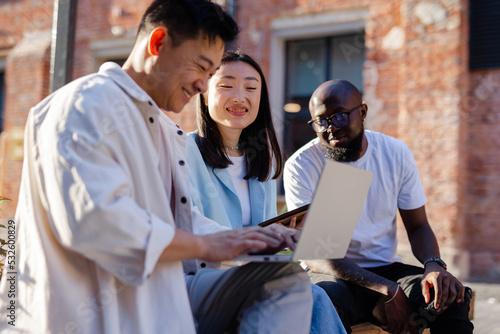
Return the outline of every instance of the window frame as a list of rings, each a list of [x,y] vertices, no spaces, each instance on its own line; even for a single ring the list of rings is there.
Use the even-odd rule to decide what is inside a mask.
[[[91,42],[90,49],[92,50],[93,56],[92,72],[96,72],[103,63],[107,61],[111,61],[119,59],[121,60],[127,58],[131,52],[134,46],[135,42],[135,36],[130,35],[125,37],[118,38],[107,40],[99,40]]]
[[[308,15],[303,15],[295,17],[277,18],[271,22],[270,57],[270,70],[268,78],[269,86],[270,100],[277,136],[281,146],[283,146],[285,115],[284,109],[285,101],[286,59],[286,42],[290,40],[295,40],[313,38],[320,38],[335,35],[340,35],[364,31],[369,12],[368,8],[363,7],[351,10],[339,11]]]
[[[294,73],[291,62],[293,44],[296,43],[318,42],[322,49],[320,57],[323,62],[320,84],[328,80],[332,79],[336,59],[331,58],[334,54],[334,47],[339,45],[347,38],[351,41],[355,41],[357,35],[362,33],[364,38],[364,31],[352,32],[330,35],[318,38],[300,39],[288,40],[286,43],[286,62],[285,81],[284,102],[298,104],[301,106],[300,111],[291,113],[285,111],[283,122],[283,141],[282,150],[285,156],[289,156],[310,140],[316,137],[314,133],[306,123],[310,118],[308,107],[311,91],[306,94],[293,95],[291,84],[293,84],[292,78]],[[362,83],[358,81],[350,81],[357,86]],[[362,93],[364,87],[358,87],[359,91]],[[361,77],[363,72],[363,68],[361,65],[360,71]],[[365,44],[363,39],[363,54],[365,49]],[[307,50],[307,46],[306,49],[301,48],[300,50]],[[311,88],[313,90],[317,87]]]

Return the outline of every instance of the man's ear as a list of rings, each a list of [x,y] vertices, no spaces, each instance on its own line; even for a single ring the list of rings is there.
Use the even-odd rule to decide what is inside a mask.
[[[159,50],[160,48],[165,42],[164,38],[167,36],[167,32],[166,28],[162,27],[156,27],[150,34],[148,42],[148,52],[150,55],[157,56],[159,55]]]
[[[364,103],[364,108],[362,108],[362,112],[361,113],[363,121],[367,116],[368,108],[368,107],[366,103]]]

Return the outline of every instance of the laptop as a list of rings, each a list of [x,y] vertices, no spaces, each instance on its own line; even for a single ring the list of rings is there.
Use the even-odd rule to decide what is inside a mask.
[[[331,160],[327,160],[322,172],[319,183],[311,203],[307,209],[307,213],[294,254],[254,255],[241,255],[232,260],[234,261],[273,262],[285,262],[314,259],[333,259],[344,258],[349,244],[367,195],[373,175],[373,173]]]

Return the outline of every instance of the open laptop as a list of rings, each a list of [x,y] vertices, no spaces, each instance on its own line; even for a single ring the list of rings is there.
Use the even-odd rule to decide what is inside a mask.
[[[345,255],[367,195],[373,175],[373,173],[331,160],[327,160],[322,172],[319,183],[305,218],[300,237],[296,245],[296,251],[292,254],[258,255],[240,255],[233,260],[246,261],[271,262],[275,261],[284,262],[313,259],[332,259],[343,258]]]

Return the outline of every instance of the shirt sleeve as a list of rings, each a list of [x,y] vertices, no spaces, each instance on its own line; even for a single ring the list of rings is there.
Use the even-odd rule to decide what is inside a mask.
[[[407,146],[403,142],[403,159],[402,163],[404,167],[403,170],[403,177],[398,197],[398,208],[405,210],[411,210],[419,208],[426,204],[427,199],[426,198],[417,167],[413,154]]]
[[[293,160],[290,160],[285,163],[283,178],[286,204],[289,211],[310,203],[311,203],[314,193],[306,180],[306,176],[302,167]]]
[[[230,230],[231,228],[222,225],[202,215],[198,208],[192,205],[192,215],[193,233],[197,235],[202,235],[220,232],[221,231]]]
[[[144,171],[131,171],[126,160],[132,156],[125,156],[119,151],[124,148],[117,144],[116,133],[108,135],[103,132],[93,132],[88,129],[98,129],[99,122],[79,110],[70,110],[73,116],[73,120],[48,120],[38,125],[41,129],[35,133],[44,139],[35,142],[37,146],[36,159],[36,173],[39,179],[41,198],[51,226],[53,234],[62,246],[79,253],[98,264],[118,278],[130,284],[139,285],[153,272],[159,257],[172,240],[175,233],[175,225],[170,211],[169,222],[164,221],[138,203],[134,194],[135,189],[131,174],[136,173],[142,175]],[[57,117],[57,115],[48,115],[45,117]]]

